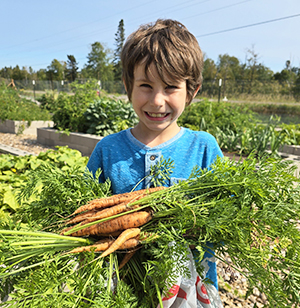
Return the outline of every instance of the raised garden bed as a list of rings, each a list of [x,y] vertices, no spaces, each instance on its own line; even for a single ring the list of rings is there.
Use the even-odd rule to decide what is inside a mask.
[[[90,156],[92,152],[96,145],[103,137],[95,135],[80,133],[76,133],[72,132],[67,134],[58,130],[50,128],[45,127],[37,129],[37,141],[42,144],[49,146],[67,146],[72,149],[75,149],[81,152],[83,156]]]
[[[6,133],[19,134],[33,135],[37,136],[37,128],[42,127],[53,127],[54,123],[51,121],[30,121],[32,122],[22,121],[6,120],[4,121],[0,121],[0,132]]]

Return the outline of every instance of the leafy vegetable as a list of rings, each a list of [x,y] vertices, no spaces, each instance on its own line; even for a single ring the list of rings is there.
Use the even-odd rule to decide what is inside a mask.
[[[5,283],[2,288],[4,294],[6,285],[13,285],[15,290],[15,301],[23,302],[24,307],[40,307],[38,296],[43,295],[55,308],[57,299],[67,307],[78,307],[97,306],[99,302],[106,303],[110,307],[122,307],[121,298],[127,298],[133,307],[156,307],[161,292],[169,289],[175,279],[175,272],[186,273],[184,261],[187,257],[187,245],[196,245],[200,257],[206,248],[207,241],[215,243],[216,256],[222,259],[223,254],[228,254],[234,264],[248,280],[250,295],[254,286],[267,296],[270,307],[289,307],[300,303],[299,289],[300,283],[300,233],[298,224],[300,219],[300,208],[299,179],[294,176],[295,167],[288,161],[264,157],[258,160],[252,156],[238,163],[225,159],[217,160],[211,171],[195,169],[190,178],[164,190],[158,191],[137,201],[143,207],[150,206],[154,212],[152,220],[142,227],[142,231],[153,235],[123,268],[119,273],[117,265],[123,253],[117,252],[101,260],[91,253],[78,254],[79,260],[85,260],[72,274],[68,262],[74,262],[64,254],[41,253],[39,258],[32,257],[31,264],[41,263],[41,257],[48,261],[33,269],[28,269],[16,275],[7,276],[5,268],[1,268],[0,275]],[[60,279],[50,287],[48,280],[42,277],[53,275],[55,277],[59,272]],[[6,233],[1,244],[1,251],[5,251],[11,241]],[[71,286],[71,292],[66,292],[62,287],[62,280]],[[40,284],[38,290],[27,287],[36,281]],[[2,256],[2,263],[9,267],[7,259]],[[55,202],[64,202],[57,197]],[[113,281],[118,281],[116,289]],[[63,180],[60,185],[66,185]],[[49,224],[53,222],[49,217]]]
[[[138,119],[131,104],[127,102],[120,100],[116,100],[105,98],[100,98],[89,105],[84,114],[85,120],[86,129],[86,133],[98,135],[102,136],[106,136],[110,134],[115,133],[133,126],[138,123]]]
[[[43,152],[36,156],[32,155],[20,156],[16,156],[9,154],[4,154],[0,156],[0,202],[1,216],[0,225],[3,223],[8,221],[18,208],[22,206],[25,201],[17,200],[17,196],[26,184],[32,173],[38,174],[40,169],[46,168],[45,165],[52,166],[53,170],[57,170],[62,173],[69,169],[74,173],[74,180],[76,176],[82,175],[85,169],[88,157],[83,157],[79,151],[71,149],[67,147],[57,147],[57,150],[50,150]],[[37,197],[33,190],[28,193],[27,203],[34,202]],[[51,167],[49,167],[48,173],[47,178],[51,173]],[[45,213],[40,213],[43,217]]]

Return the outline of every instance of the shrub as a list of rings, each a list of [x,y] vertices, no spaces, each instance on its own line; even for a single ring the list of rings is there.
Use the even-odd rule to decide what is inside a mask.
[[[223,131],[228,130],[236,132],[241,128],[252,127],[256,121],[254,113],[250,111],[248,107],[240,105],[230,104],[222,102],[219,103],[215,102],[211,102],[207,100],[202,101],[193,103],[186,108],[184,112],[179,119],[178,123],[183,126],[188,127],[195,130],[204,130],[209,132],[214,135],[217,128]]]
[[[259,120],[257,114],[249,109],[253,105],[244,105],[233,103],[233,104],[221,102],[219,103],[205,100],[197,103],[194,103],[187,108],[180,118],[179,124],[195,130],[204,130],[214,135],[222,150],[247,155],[253,152],[260,155],[268,151],[273,155],[278,155],[279,148],[284,144],[290,144],[295,143],[296,137],[295,130],[286,128],[287,126],[280,128],[280,118],[271,116],[268,123],[263,124],[259,124]]]
[[[38,100],[40,103],[40,105],[41,109],[45,109],[49,111],[50,112],[54,112],[55,110],[55,102],[58,96],[58,93],[54,91],[46,91],[46,93],[41,96]]]
[[[125,102],[121,100],[114,100],[106,98],[102,98],[97,100],[88,107],[84,115],[85,117],[86,132],[92,134],[104,136],[121,131],[121,130],[126,129],[135,125],[138,121],[135,113],[131,104]]]
[[[64,92],[60,92],[58,97],[54,103],[53,117],[54,127],[55,128],[62,130],[78,132],[84,132],[85,128],[84,127],[85,118],[84,120],[84,114],[90,104],[97,98],[97,94],[96,89],[97,85],[96,81],[90,81],[84,84],[75,83],[71,84],[71,86],[74,92],[74,95],[69,95]]]
[[[0,119],[3,121],[8,120],[25,121],[29,122],[39,120],[46,121],[51,119],[51,115],[47,110],[43,110],[35,103],[20,96],[18,91],[7,87],[3,83],[0,87]]]

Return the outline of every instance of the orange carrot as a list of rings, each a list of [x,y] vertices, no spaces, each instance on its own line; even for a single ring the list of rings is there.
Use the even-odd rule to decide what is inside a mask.
[[[76,224],[90,217],[93,217],[97,212],[96,210],[92,210],[87,212],[81,213],[73,218],[67,221],[66,224]]]
[[[130,206],[130,205],[126,203],[123,203],[119,204],[97,212],[92,216],[87,217],[85,221],[88,222],[90,222],[113,216],[120,213],[140,207],[140,205],[138,205]]]
[[[127,252],[126,253],[121,262],[119,265],[119,270],[125,266],[133,256],[136,252],[138,250],[134,249],[132,249]]]
[[[74,226],[74,225],[64,228],[61,232],[60,230],[60,235],[64,235],[65,233],[75,227]],[[86,224],[84,222],[84,221],[82,221],[75,226],[78,226]]]
[[[70,234],[72,236],[77,236],[82,237],[80,236],[88,235],[109,234],[117,231],[121,231],[126,229],[139,227],[145,224],[152,219],[152,213],[144,211],[139,211],[121,216],[107,221],[90,226]]]
[[[139,245],[140,244],[140,240],[139,242],[138,235],[137,237],[131,238],[127,240],[122,244],[119,246],[118,250],[124,250],[133,248]]]
[[[104,257],[112,253],[120,248],[122,244],[128,240],[137,236],[140,234],[140,229],[138,228],[129,228],[131,229],[127,229],[121,233],[117,239],[110,245],[108,249],[107,249],[102,253],[100,257]]]
[[[122,203],[127,202],[127,203],[135,199],[138,200],[138,199],[144,197],[145,195],[167,188],[165,187],[156,187],[154,188],[144,189],[127,193],[119,194],[108,197],[91,200],[90,202],[78,208],[73,214],[77,214],[88,210],[105,208]]]
[[[95,252],[100,251],[104,251],[109,248],[109,247],[114,241],[114,239],[105,239],[101,240],[92,245],[79,247],[75,248],[68,253],[78,253],[86,251],[91,251],[94,249]]]
[[[79,247],[75,248],[68,253],[78,253],[85,252],[83,251],[89,252],[93,251],[98,252],[107,250],[113,243],[116,240],[114,239],[103,239],[105,240],[101,240],[92,245]],[[118,249],[121,250],[133,248],[139,245],[140,243],[139,239],[137,237],[135,238],[131,238],[125,241]]]
[[[119,236],[122,232],[123,231],[114,231],[116,232],[112,232],[108,234],[97,234],[97,236],[102,237],[107,237],[107,236],[115,238]]]

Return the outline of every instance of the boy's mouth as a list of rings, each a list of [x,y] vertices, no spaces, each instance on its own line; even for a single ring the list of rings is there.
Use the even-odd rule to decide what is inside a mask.
[[[156,118],[163,118],[167,117],[170,113],[157,113],[145,112],[149,117]]]

